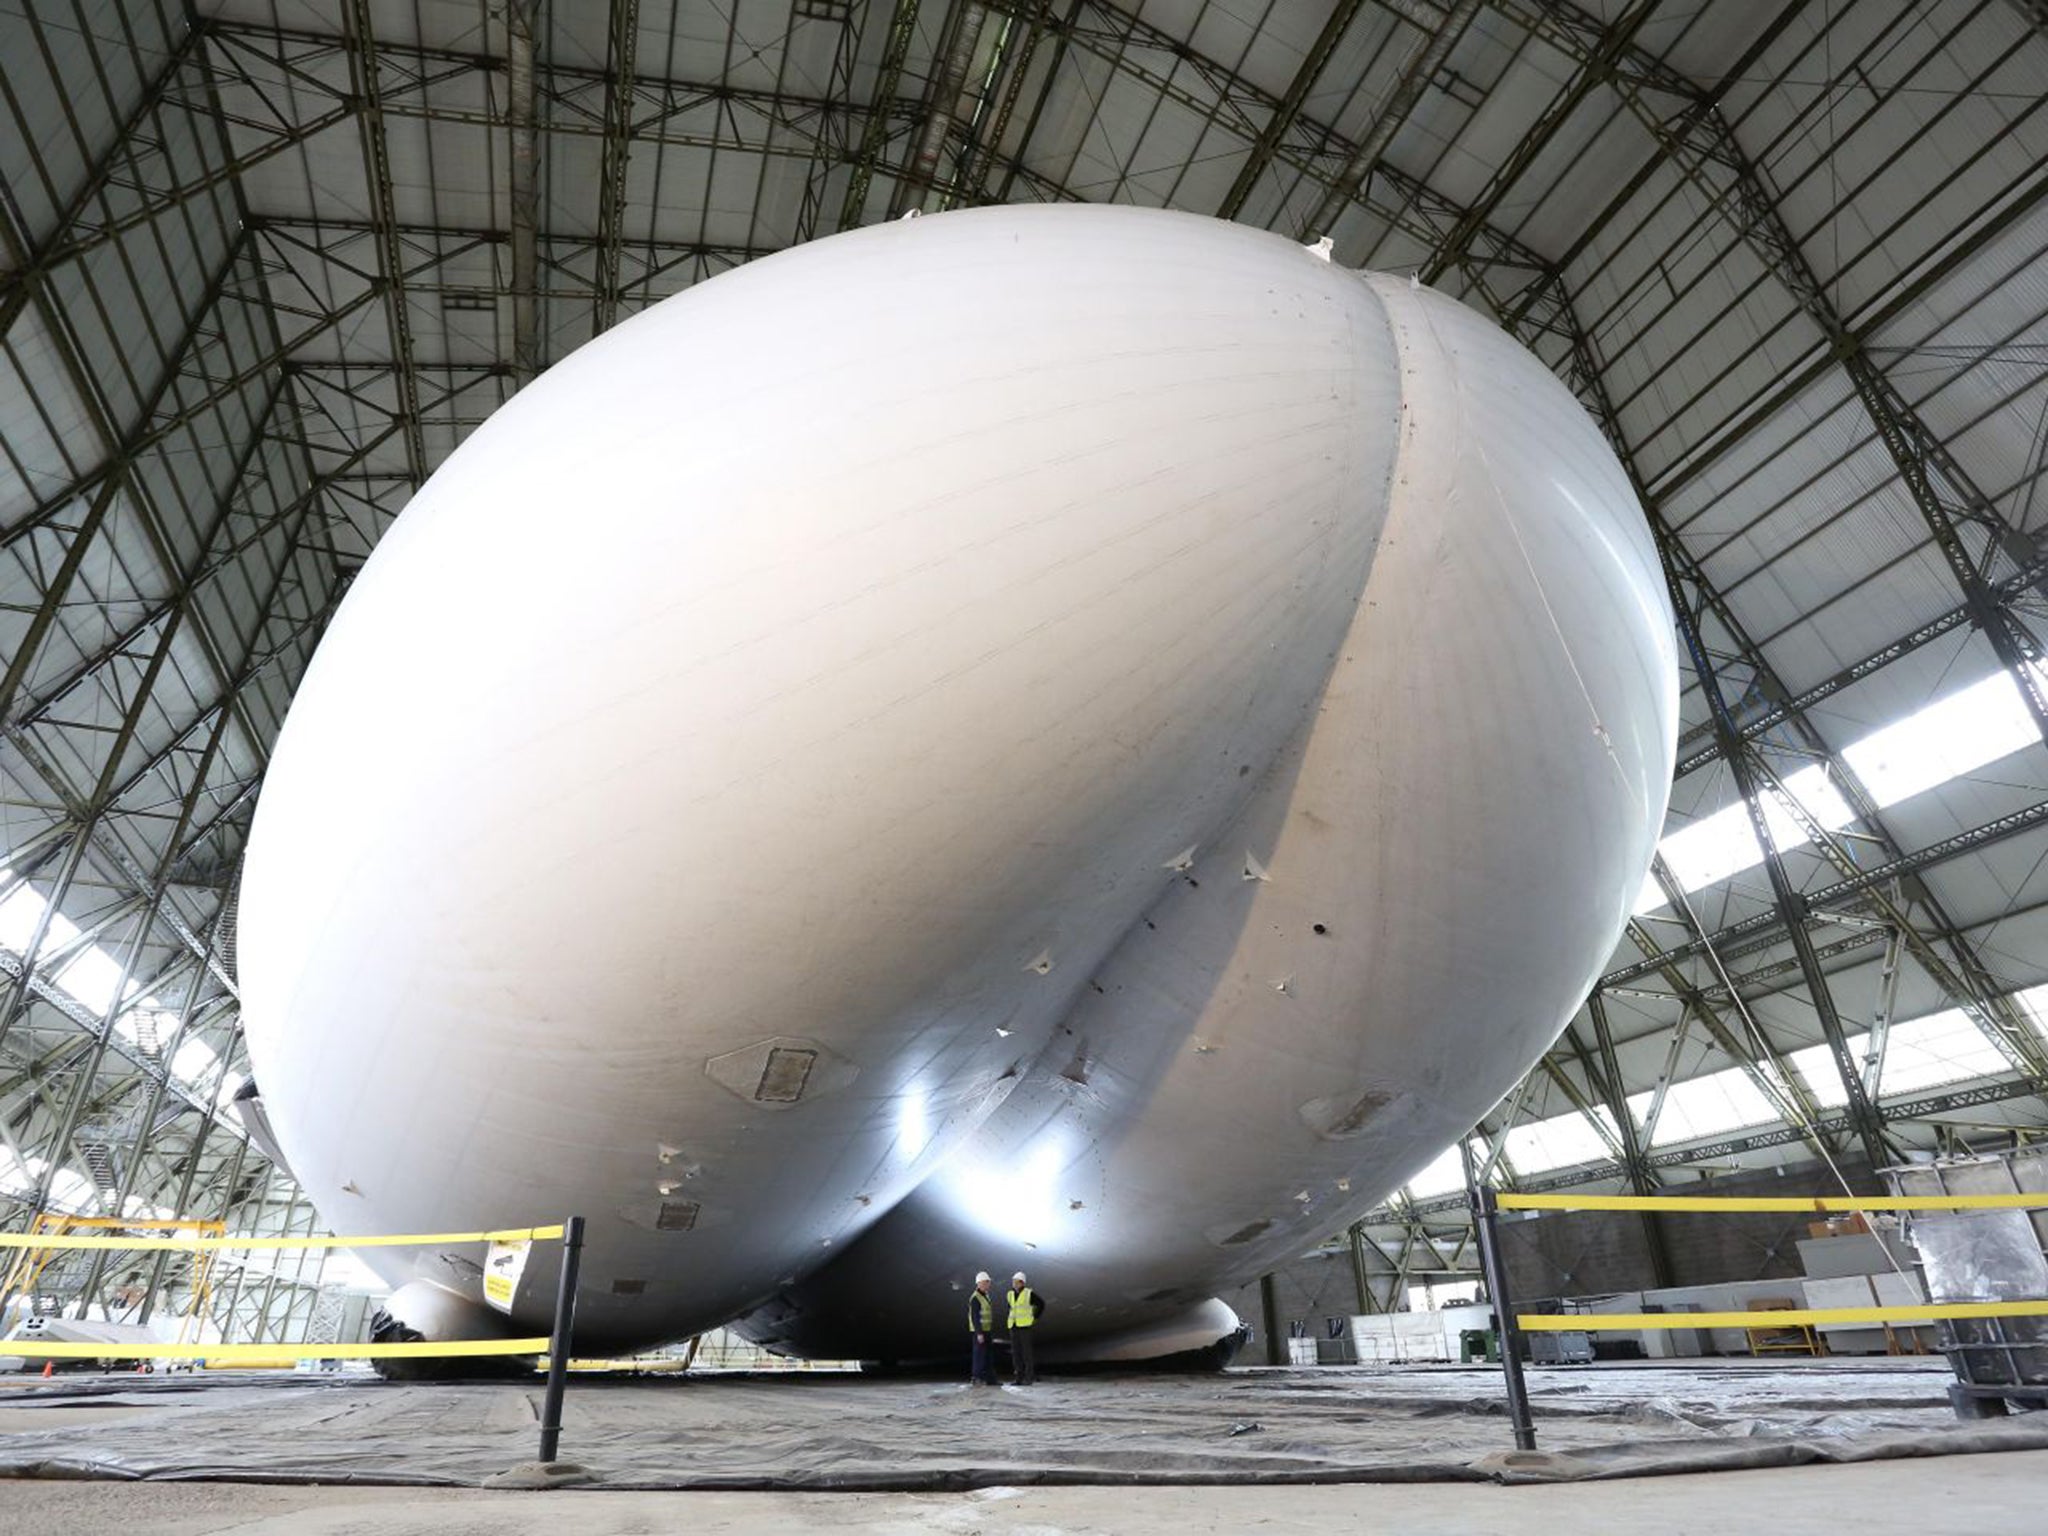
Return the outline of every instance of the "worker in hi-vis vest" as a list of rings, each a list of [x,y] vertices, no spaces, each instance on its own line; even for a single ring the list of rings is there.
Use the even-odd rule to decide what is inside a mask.
[[[992,1359],[992,1338],[995,1328],[995,1300],[991,1293],[992,1277],[984,1271],[976,1274],[974,1289],[968,1297],[968,1325],[972,1340],[971,1383],[977,1385],[998,1386]]]
[[[1044,1309],[1044,1301],[1028,1287],[1026,1275],[1020,1271],[1013,1275],[1012,1285],[1006,1297],[1008,1334],[1013,1356],[1013,1376],[1016,1385],[1034,1385],[1036,1377],[1033,1330]]]

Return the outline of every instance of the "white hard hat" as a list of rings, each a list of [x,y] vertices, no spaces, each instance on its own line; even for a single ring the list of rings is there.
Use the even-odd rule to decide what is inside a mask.
[[[974,1283],[978,1284],[991,1281],[992,1278],[987,1271],[977,1272]]]
[[[1022,1283],[1026,1281],[1026,1275],[1021,1270],[1013,1275],[1013,1283]]]

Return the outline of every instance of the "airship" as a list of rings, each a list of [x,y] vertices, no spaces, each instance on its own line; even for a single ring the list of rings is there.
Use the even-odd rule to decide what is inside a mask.
[[[249,1051],[281,1156],[340,1235],[482,1231],[584,1216],[578,1350],[626,1351],[724,1326],[808,1357],[913,1361],[960,1353],[973,1272],[1024,1270],[1048,1297],[1047,1359],[1219,1358],[1241,1330],[1220,1296],[1359,1217],[1458,1138],[1539,1059],[1586,993],[1623,926],[1660,831],[1675,746],[1677,662],[1657,552],[1627,478],[1593,421],[1539,361],[1471,309],[1403,278],[1352,271],[1281,236],[1191,215],[1104,205],[950,211],[850,232],[767,257],[662,301],[577,350],[498,410],[432,475],[367,561],[317,649],[277,743],[247,847],[237,941]],[[391,1286],[382,1336],[436,1340],[544,1333],[556,1280],[549,1251],[487,1285],[481,1246],[364,1248]]]

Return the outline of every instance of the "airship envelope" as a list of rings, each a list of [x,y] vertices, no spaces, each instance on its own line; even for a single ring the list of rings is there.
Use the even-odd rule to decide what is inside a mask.
[[[1239,225],[1136,208],[1052,206],[969,210],[861,229],[760,260],[657,304],[567,357],[478,428],[412,501],[353,583],[299,688],[265,782],[245,865],[238,950],[252,1060],[276,1138],[324,1219],[345,1235],[476,1230],[586,1217],[578,1343],[593,1350],[676,1338],[725,1322],[803,1354],[913,1359],[957,1346],[973,1271],[1025,1271],[1048,1298],[1047,1347],[1113,1359],[1212,1347],[1236,1326],[1216,1297],[1355,1219],[1448,1146],[1533,1065],[1582,999],[1625,921],[1662,821],[1677,713],[1671,620],[1651,536],[1612,451],[1569,392],[1523,349],[1458,302]],[[534,1332],[549,1313],[554,1260],[543,1252],[485,1293],[482,1250],[374,1248],[400,1333]]]

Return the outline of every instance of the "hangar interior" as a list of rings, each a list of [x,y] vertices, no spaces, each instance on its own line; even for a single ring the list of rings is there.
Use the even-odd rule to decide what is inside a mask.
[[[315,1233],[320,1218],[244,1124],[236,946],[238,864],[270,749],[323,625],[424,478],[521,385],[627,315],[764,254],[901,214],[1007,202],[1119,202],[1194,211],[1333,245],[1340,264],[1413,276],[1494,318],[1565,379],[1619,454],[1654,529],[1677,619],[1683,693],[1678,772],[1658,859],[1605,975],[1541,1065],[1442,1160],[1272,1286],[1265,1325],[1427,1305],[1475,1271],[1467,1173],[1505,1191],[1877,1190],[1875,1169],[1920,1155],[2024,1146],[2048,1129],[2048,240],[2048,10],[2030,0],[1335,0],[735,0],[708,6],[642,0],[22,0],[0,24],[0,1229],[39,1214],[219,1220],[235,1233]],[[39,1277],[42,1302],[138,1321],[198,1304],[232,1340],[352,1338],[370,1279],[345,1258],[302,1252],[223,1264],[83,1258]],[[1511,1258],[1535,1295],[1791,1273],[1790,1218],[1694,1231],[1621,1217]]]

